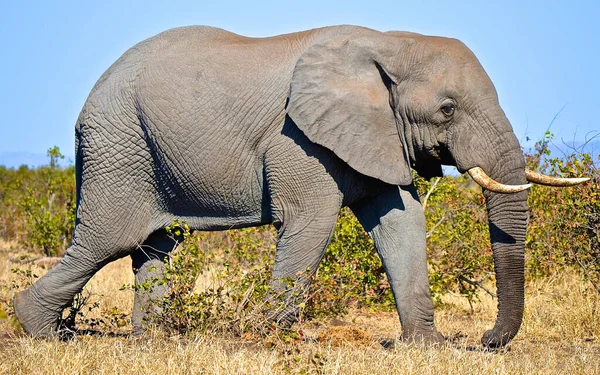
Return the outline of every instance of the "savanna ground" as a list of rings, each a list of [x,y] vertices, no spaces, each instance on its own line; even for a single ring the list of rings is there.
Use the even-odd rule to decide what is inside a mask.
[[[158,329],[138,338],[130,337],[131,327],[127,316],[132,311],[132,290],[119,290],[122,285],[133,283],[130,259],[124,258],[109,265],[99,272],[86,287],[100,305],[89,312],[84,320],[89,324],[94,318],[108,320],[68,341],[32,339],[22,334],[9,315],[3,314],[0,329],[3,333],[0,342],[0,374],[181,374],[198,373],[221,374],[277,374],[281,373],[350,374],[408,373],[423,374],[600,374],[600,297],[590,283],[582,283],[581,278],[575,271],[536,280],[527,284],[525,317],[521,331],[507,349],[486,352],[478,343],[482,333],[493,325],[496,311],[495,300],[485,293],[480,295],[481,301],[471,308],[464,297],[448,294],[442,297],[443,303],[436,311],[436,325],[450,340],[442,347],[411,346],[398,341],[400,326],[395,312],[371,312],[367,309],[355,310],[337,318],[317,320],[302,324],[303,337],[289,342],[270,343],[233,337],[214,336],[209,333],[184,336],[166,334]],[[50,267],[40,262],[24,262],[25,256],[36,257],[21,250],[16,243],[0,243],[0,282],[5,286],[23,283],[26,276],[14,273],[11,269],[30,270],[40,277]],[[9,301],[14,291],[4,287],[1,300]]]

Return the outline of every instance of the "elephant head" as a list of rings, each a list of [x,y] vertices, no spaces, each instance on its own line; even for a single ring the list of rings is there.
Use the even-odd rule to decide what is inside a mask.
[[[441,164],[454,165],[462,173],[468,172],[484,189],[488,213],[497,284],[498,314],[495,326],[483,336],[483,344],[490,346],[500,346],[509,342],[516,334],[521,324],[524,305],[524,243],[528,218],[526,180],[553,185],[558,182],[526,171],[524,157],[510,123],[500,106],[495,88],[474,54],[461,41],[401,32],[381,33],[372,31],[359,35],[340,35],[310,47],[297,62],[292,79],[288,114],[311,141],[328,148],[358,172],[390,184],[407,185],[412,183],[411,167],[424,177],[442,176]],[[577,183],[583,180],[559,180],[564,185]]]

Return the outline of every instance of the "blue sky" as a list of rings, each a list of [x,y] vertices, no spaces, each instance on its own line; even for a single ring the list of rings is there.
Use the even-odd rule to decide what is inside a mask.
[[[473,50],[496,85],[502,105],[523,145],[528,146],[541,137],[557,114],[550,130],[565,141],[582,140],[600,130],[598,94],[600,87],[600,1],[456,1],[446,3],[437,1],[322,1],[305,0],[297,2],[273,1],[163,1],[111,0],[90,2],[80,1],[2,1],[0,10],[0,164],[16,165],[23,163],[36,164],[45,160],[45,151],[57,144],[66,156],[72,158],[74,145],[74,124],[87,95],[98,78],[121,54],[136,43],[169,28],[197,24],[216,26],[245,35],[260,37],[337,24],[355,24],[381,30],[402,30],[459,38]]]

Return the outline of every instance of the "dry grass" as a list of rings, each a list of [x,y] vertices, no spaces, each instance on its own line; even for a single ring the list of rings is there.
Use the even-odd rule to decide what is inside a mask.
[[[600,374],[600,298],[590,285],[583,282],[573,273],[530,283],[527,288],[526,312],[522,330],[509,348],[498,352],[486,352],[477,344],[482,333],[493,325],[495,314],[495,302],[485,294],[472,312],[466,301],[455,296],[445,297],[445,306],[436,310],[437,328],[454,339],[442,347],[415,347],[396,342],[400,329],[396,313],[374,313],[356,311],[342,318],[303,326],[304,340],[290,344],[281,344],[273,347],[232,338],[201,336],[191,338],[169,337],[160,332],[153,332],[139,339],[126,337],[131,327],[104,326],[101,335],[80,335],[70,342],[34,340],[19,334],[9,317],[0,320],[0,330],[5,333],[0,340],[0,373],[5,374],[213,374],[279,374],[283,373],[350,374],[406,373],[419,374]],[[88,284],[102,304],[92,313],[101,316],[116,306],[119,311],[130,312],[132,305],[131,291],[117,291],[121,285],[132,282],[129,259],[123,259],[106,267]],[[44,269],[31,263],[21,264],[18,256],[26,255],[7,243],[0,243],[0,285],[9,286],[13,280],[23,280],[11,272],[11,268],[31,269],[36,274],[45,273]],[[1,309],[11,314],[7,304],[14,291],[4,287],[0,293]]]

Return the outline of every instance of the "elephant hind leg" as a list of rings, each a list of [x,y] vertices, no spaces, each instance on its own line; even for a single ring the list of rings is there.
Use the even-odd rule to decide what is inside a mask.
[[[110,209],[106,207],[91,207],[83,204],[79,207],[77,221],[73,241],[60,263],[26,290],[17,294],[13,300],[15,314],[26,332],[36,337],[48,337],[56,335],[63,309],[71,304],[74,298],[97,271],[110,262],[132,253],[148,234],[149,215],[144,215],[148,211],[140,210],[130,211]],[[88,215],[98,215],[92,218]]]
[[[160,311],[158,306],[152,306],[152,301],[159,299],[169,291],[168,285],[163,282],[166,270],[164,260],[168,257],[170,253],[184,238],[177,238],[163,230],[158,230],[150,235],[140,247],[139,247],[131,254],[133,271],[135,275],[135,283],[138,287],[135,292],[133,312],[132,314],[133,334],[138,335],[144,332],[150,314],[158,314]]]
[[[107,258],[100,261],[89,255],[94,251],[74,243],[67,251],[61,262],[29,288],[17,294],[13,301],[15,314],[25,331],[35,337],[51,337],[57,334],[63,309],[71,304],[76,294],[80,292],[93,275],[106,264],[113,259]]]

